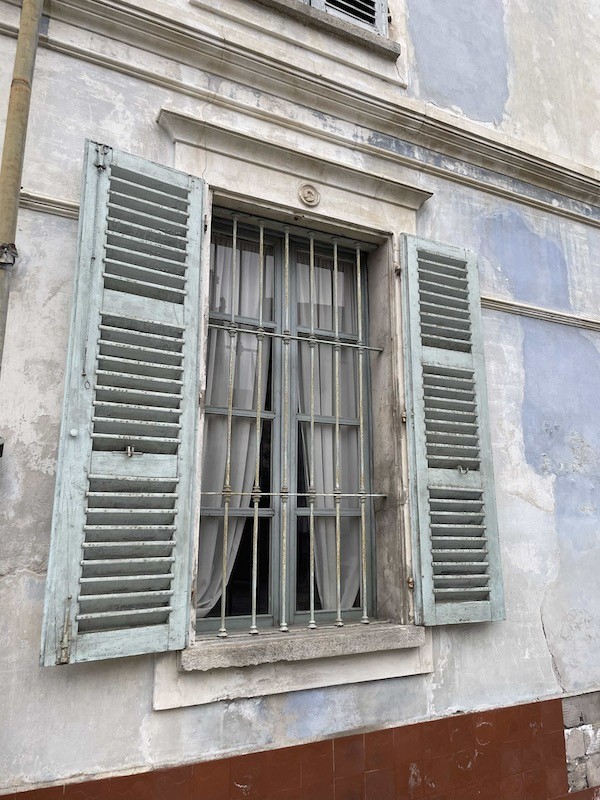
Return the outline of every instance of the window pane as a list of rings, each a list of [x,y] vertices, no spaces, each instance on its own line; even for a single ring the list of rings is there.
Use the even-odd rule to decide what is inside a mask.
[[[334,280],[333,257],[315,256],[315,273],[314,322],[315,328],[334,332]],[[338,257],[338,285],[337,290],[338,323],[340,333],[356,335],[357,331],[356,287],[356,270],[352,261]],[[310,327],[310,259],[308,250],[300,250],[297,254],[297,321],[299,326]]]
[[[252,416],[232,419],[230,482],[232,493],[230,508],[251,508],[251,493],[254,482],[256,462],[256,423]],[[222,494],[225,479],[226,463],[227,419],[224,415],[207,414],[205,418],[205,432],[203,448],[202,485],[202,506],[206,508],[219,508],[223,506]],[[268,420],[263,420],[259,461],[261,491],[271,492],[271,445],[272,423]],[[262,508],[271,506],[270,497],[263,497],[260,504]]]
[[[234,307],[236,316],[258,320],[259,312],[259,242],[244,239],[238,235],[237,244],[238,253],[236,270]],[[211,245],[210,302],[210,311],[231,315],[232,299],[232,237],[225,234],[215,233]],[[264,249],[263,301],[263,321],[273,321],[273,294],[274,262],[273,247],[265,242]]]
[[[317,517],[315,519],[315,578],[316,582],[315,601],[315,610],[335,611],[337,603],[336,576],[336,552],[335,517]],[[344,610],[359,607],[360,558],[359,519],[354,517],[341,517],[340,538],[341,609]],[[296,607],[298,611],[308,611],[310,607],[310,538],[308,517],[299,517],[297,521],[297,540]]]
[[[315,345],[314,372],[315,415],[335,416],[335,356],[333,346],[325,344]],[[340,418],[356,419],[358,415],[358,387],[357,354],[355,349],[341,347],[339,363],[339,388]],[[300,413],[310,414],[310,345],[306,342],[298,342],[299,369],[298,374],[298,393]]]
[[[253,519],[249,517],[232,517],[229,522],[228,541],[228,570],[229,576],[226,592],[226,616],[250,615],[252,608],[252,545]],[[211,540],[211,549],[207,550],[203,561],[201,549],[198,570],[198,599],[199,613],[206,617],[219,617],[221,612],[222,551],[223,543],[223,517],[213,518],[202,518],[201,533]],[[257,572],[257,614],[269,614],[270,535],[271,519],[262,517],[259,521]]]
[[[333,495],[335,488],[335,464],[336,452],[335,429],[333,424],[314,424],[314,480],[317,496],[315,502],[317,509],[333,508]],[[360,491],[359,429],[355,426],[340,426],[339,432],[340,458],[340,491],[345,494],[356,494]],[[310,461],[311,455],[310,422],[299,423],[298,450],[299,455],[298,462],[297,492],[303,494],[307,492],[310,481]],[[342,497],[342,508],[354,509],[358,508],[358,497]],[[307,506],[306,497],[301,497],[298,506]],[[323,493],[329,497],[322,497]]]
[[[254,333],[238,334],[234,366],[234,379],[233,408],[247,410],[255,410],[257,406],[258,378],[257,368],[258,364],[258,339]],[[207,357],[207,406],[225,408],[228,404],[231,347],[234,340],[227,331],[211,328],[209,332],[209,339]],[[269,376],[271,356],[271,340],[266,336],[263,341],[261,373],[262,387],[261,409],[271,408],[270,385]]]

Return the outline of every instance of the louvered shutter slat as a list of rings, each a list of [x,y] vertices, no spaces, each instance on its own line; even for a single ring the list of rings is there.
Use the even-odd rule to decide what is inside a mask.
[[[411,512],[418,560],[416,609],[419,620],[428,625],[503,619],[503,603],[487,412],[476,262],[469,253],[406,236],[404,243],[404,302],[408,424],[407,428],[411,466]]]
[[[86,153],[87,171],[80,226],[79,271],[57,485],[44,640],[44,664],[60,663],[181,648],[185,644],[190,604],[190,542],[195,479],[195,448],[202,183],[181,173],[89,143]]]
[[[376,21],[376,0],[327,0],[326,7],[340,11],[357,20],[370,24],[375,25]]]

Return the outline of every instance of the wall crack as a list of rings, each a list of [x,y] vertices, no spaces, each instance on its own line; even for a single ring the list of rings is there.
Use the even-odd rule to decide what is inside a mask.
[[[540,608],[540,617],[542,630],[551,661],[552,668],[557,682],[564,693],[568,692],[565,685],[549,642],[545,626],[542,605]]]

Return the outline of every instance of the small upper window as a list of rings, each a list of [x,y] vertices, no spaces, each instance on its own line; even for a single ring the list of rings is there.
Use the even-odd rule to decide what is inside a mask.
[[[383,0],[308,0],[308,4],[325,12],[360,25],[367,27],[385,35],[387,31],[387,3]]]

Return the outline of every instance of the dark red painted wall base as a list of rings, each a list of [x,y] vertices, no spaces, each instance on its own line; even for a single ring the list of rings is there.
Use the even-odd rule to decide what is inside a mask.
[[[12,795],[13,800],[217,800],[438,800],[600,800],[600,790],[591,789],[568,795],[566,762],[561,701],[556,700],[466,715],[289,748],[136,775],[38,790]]]

